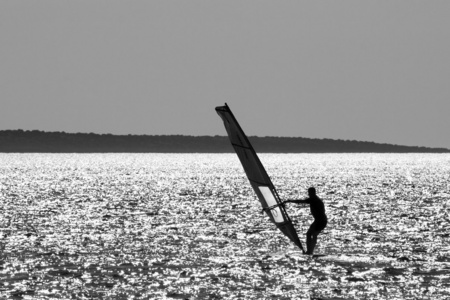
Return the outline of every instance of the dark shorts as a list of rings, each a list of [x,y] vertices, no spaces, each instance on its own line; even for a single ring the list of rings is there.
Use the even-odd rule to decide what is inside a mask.
[[[313,231],[318,232],[322,231],[327,225],[327,219],[323,220],[315,220],[311,225],[309,231]]]

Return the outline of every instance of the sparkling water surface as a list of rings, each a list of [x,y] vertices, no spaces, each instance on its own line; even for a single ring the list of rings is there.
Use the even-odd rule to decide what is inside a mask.
[[[0,154],[0,298],[21,299],[309,299],[448,299],[450,295],[450,212],[450,154],[259,154],[282,199],[306,198],[308,187],[315,186],[326,207],[329,223],[319,238],[316,252],[328,255],[314,259],[304,255],[270,223],[254,193],[235,154]],[[286,208],[302,239],[312,220],[308,208],[289,203]]]

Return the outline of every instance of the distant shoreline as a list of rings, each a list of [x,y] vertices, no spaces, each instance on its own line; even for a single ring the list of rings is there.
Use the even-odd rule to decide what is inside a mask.
[[[22,153],[123,153],[233,153],[234,151],[227,136],[196,136],[174,135],[120,135],[85,133],[47,132],[35,130],[30,131],[18,130],[2,130],[0,134],[0,153],[7,153],[17,152]],[[262,137],[250,136],[249,138],[258,153],[450,153],[450,149],[397,145],[349,140],[315,139],[299,137]]]

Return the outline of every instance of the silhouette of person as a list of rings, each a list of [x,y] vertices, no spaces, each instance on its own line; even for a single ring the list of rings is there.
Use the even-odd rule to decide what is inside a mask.
[[[309,198],[302,200],[287,200],[282,203],[305,203],[310,204],[310,209],[311,213],[314,218],[314,222],[311,224],[309,229],[306,234],[307,248],[306,254],[313,254],[317,241],[317,237],[320,232],[326,227],[327,223],[327,217],[325,213],[325,207],[323,202],[316,194],[316,189],[313,187],[309,187],[308,192]]]

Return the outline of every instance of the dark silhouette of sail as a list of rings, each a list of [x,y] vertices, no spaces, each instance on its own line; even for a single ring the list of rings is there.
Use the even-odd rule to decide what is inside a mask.
[[[303,251],[303,248],[292,222],[287,214],[280,198],[268,175],[251,144],[227,104],[225,102],[225,106],[216,107],[215,109],[223,121],[231,143],[235,150],[241,162],[245,172],[252,186],[260,201],[263,208],[273,223],[293,242]]]

